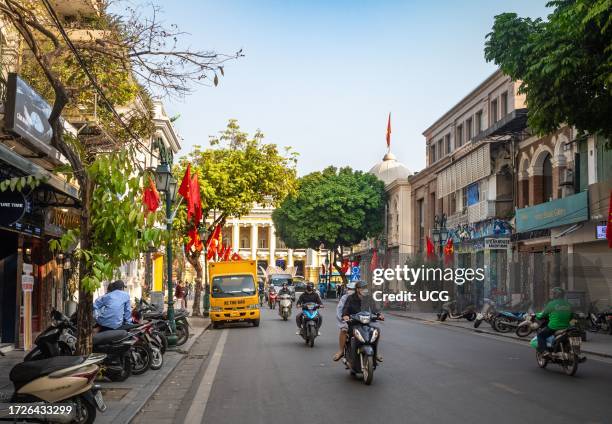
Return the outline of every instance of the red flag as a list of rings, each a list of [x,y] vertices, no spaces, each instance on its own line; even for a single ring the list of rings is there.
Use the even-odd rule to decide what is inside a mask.
[[[145,210],[145,214],[151,212],[155,212],[159,206],[160,198],[159,194],[151,178],[149,176],[149,185],[144,189],[143,194],[143,202],[146,206]]]
[[[207,242],[207,260],[209,255],[211,257],[217,252],[220,234],[221,234],[221,226],[217,225],[210,236]]]
[[[200,196],[200,190],[197,172],[193,176],[190,183],[190,193],[191,201],[193,205],[193,214],[196,227],[202,219],[202,208]]]
[[[191,177],[190,163],[188,165],[178,191],[179,194],[185,198],[187,206],[187,219],[190,220],[194,213],[194,206],[191,185],[192,180]]]
[[[386,140],[388,148],[390,148],[391,136],[391,113],[389,113],[388,120],[387,131],[386,136]]]
[[[223,261],[229,261],[230,259],[230,255],[232,250],[231,246],[228,245],[223,256]]]
[[[377,267],[378,269],[378,259],[377,250],[374,250],[374,252],[371,259],[370,267],[370,271],[374,271]]]
[[[189,240],[185,248],[187,250],[185,251],[190,251],[192,246],[194,247],[196,251],[201,251],[203,248],[203,244],[200,238],[198,233],[197,228],[194,227],[188,232]]]
[[[426,236],[427,254],[428,257],[435,256],[435,249],[434,245],[430,239],[429,236]]]
[[[349,260],[347,259],[343,259],[342,262],[341,266],[341,270],[342,274],[346,274],[349,271],[350,267]]]
[[[453,260],[454,246],[452,237],[449,237],[444,248],[445,262],[448,264],[452,262]]]
[[[236,252],[234,252],[231,257],[232,262],[233,261],[237,261],[242,260],[242,257]]]
[[[608,244],[609,248],[612,248],[612,190],[610,193],[610,197],[609,210],[607,226],[606,231],[606,237],[608,241]]]

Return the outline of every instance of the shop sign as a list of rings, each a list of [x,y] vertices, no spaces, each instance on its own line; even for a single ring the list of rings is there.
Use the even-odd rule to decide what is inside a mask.
[[[589,217],[588,192],[584,191],[564,198],[543,203],[535,206],[519,209],[516,212],[516,227],[518,233],[526,232],[543,229],[547,229],[580,222],[587,221]]]
[[[5,226],[9,226],[21,219],[26,211],[27,205],[25,197],[21,192],[7,190],[0,193],[0,225]]]
[[[508,238],[485,238],[485,249],[508,249],[510,245],[510,239]]]
[[[32,292],[34,284],[34,278],[31,274],[33,270],[33,264],[23,263],[23,267],[21,279],[21,283],[22,291],[27,292]]]
[[[597,225],[596,228],[596,239],[600,240],[604,240],[607,238],[606,235],[607,226],[605,224],[603,225]]]
[[[52,138],[52,129],[48,121],[52,108],[39,93],[38,93],[16,74],[12,73],[8,75],[7,88],[7,97],[5,115],[5,121],[6,129],[16,134],[29,140],[38,142],[49,146]]]

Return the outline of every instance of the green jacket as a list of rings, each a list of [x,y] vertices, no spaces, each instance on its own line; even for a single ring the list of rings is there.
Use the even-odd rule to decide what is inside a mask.
[[[572,318],[572,305],[564,299],[556,299],[549,302],[546,306],[544,310],[536,315],[537,320],[538,319],[548,318],[549,321],[547,326],[554,330],[558,330],[568,328],[570,325],[570,321]]]

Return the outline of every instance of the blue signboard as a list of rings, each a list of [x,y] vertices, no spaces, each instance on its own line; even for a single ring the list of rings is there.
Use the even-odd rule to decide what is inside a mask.
[[[516,210],[516,229],[518,233],[551,228],[589,220],[588,194],[587,190],[574,195],[540,204],[535,206]]]
[[[350,279],[350,281],[359,281],[361,278],[360,271],[360,267],[358,266],[353,266],[351,270]]]

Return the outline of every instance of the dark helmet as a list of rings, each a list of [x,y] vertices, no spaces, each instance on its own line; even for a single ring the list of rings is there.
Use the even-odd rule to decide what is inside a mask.
[[[563,297],[565,293],[563,289],[560,287],[555,287],[551,289],[551,290],[553,297],[553,298],[558,299]]]
[[[306,284],[306,291],[310,292],[314,290],[314,286],[313,283],[309,282],[307,283]]]
[[[356,281],[355,283],[355,287],[356,289],[360,289],[367,288],[367,282],[365,281]]]

